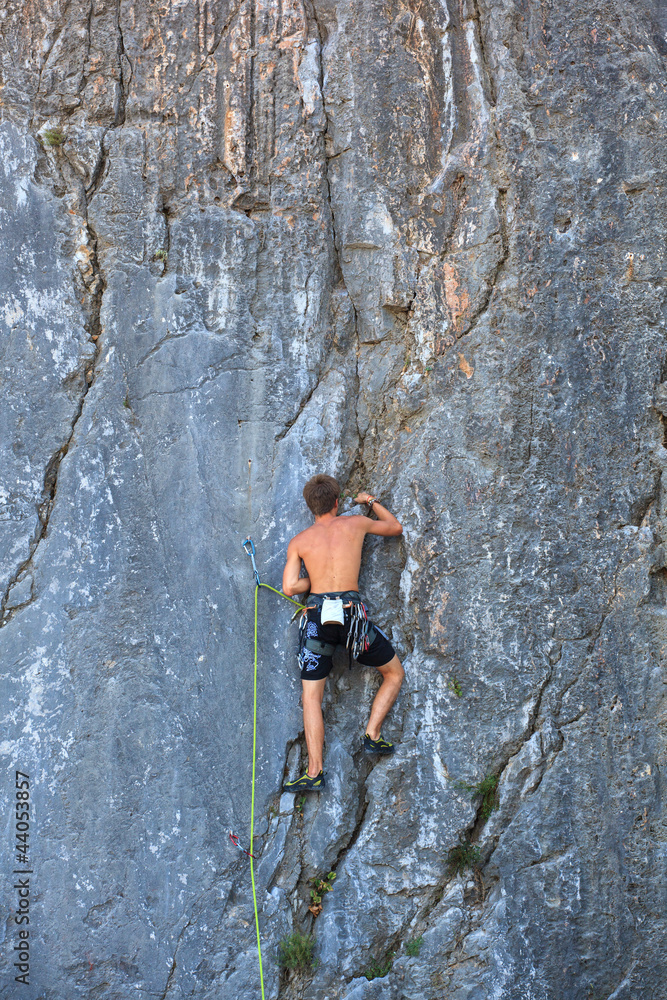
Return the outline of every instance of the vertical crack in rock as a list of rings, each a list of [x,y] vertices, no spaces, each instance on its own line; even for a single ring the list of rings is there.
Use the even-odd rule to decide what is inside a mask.
[[[127,96],[130,81],[126,77],[124,61],[126,61],[130,70],[131,76],[131,64],[129,59],[125,53],[123,33],[121,23],[122,0],[117,0],[116,25],[118,37],[117,49],[119,78],[119,96],[115,116],[114,127],[122,126],[125,122],[125,112]]]
[[[46,536],[56,497],[60,467],[71,446],[78,422],[82,414],[85,398],[94,382],[101,353],[101,311],[106,282],[99,263],[97,234],[90,220],[88,209],[105,173],[107,160],[105,141],[106,129],[100,141],[100,153],[89,186],[85,188],[73,171],[63,151],[56,149],[49,158],[49,163],[54,174],[55,188],[78,196],[85,207],[84,224],[89,251],[89,272],[83,276],[84,292],[83,309],[85,316],[84,326],[94,349],[92,356],[83,357],[82,390],[67,438],[52,456],[45,470],[42,498],[37,508],[38,523],[29,546],[27,555],[10,578],[0,603],[0,629],[9,623],[16,612],[28,606],[36,597],[33,589],[28,600],[15,607],[8,607],[11,590],[23,577],[32,564],[39,545]],[[118,0],[117,15],[118,44],[117,49],[120,87],[113,128],[121,126],[125,120],[126,88],[130,81],[125,79],[122,60],[126,59],[120,17],[122,3]],[[87,25],[89,49],[93,6],[91,2]]]
[[[468,338],[477,328],[485,315],[488,311],[501,273],[509,257],[509,244],[506,218],[507,208],[506,204],[507,198],[506,188],[497,188],[497,200],[499,220],[499,232],[502,243],[502,252],[492,274],[488,279],[486,291],[479,306],[471,317],[469,327],[462,333],[456,335],[456,343]]]
[[[175,944],[172,959],[167,978],[164,990],[160,996],[160,1000],[165,1000],[172,987],[173,980],[177,969],[177,955],[184,935],[188,928],[193,925],[195,912],[199,903],[215,886],[220,877],[218,876],[213,879],[210,885],[203,890],[195,899],[192,905],[189,918],[179,933]],[[226,909],[226,903],[221,915],[223,915]]]
[[[339,241],[336,230],[335,212],[332,197],[329,170],[329,160],[334,157],[327,157],[324,137],[329,121],[329,115],[327,111],[324,83],[323,48],[323,35],[314,3],[310,0],[304,2],[304,15],[312,19],[317,31],[318,51],[318,81],[326,125],[321,137],[323,175],[325,187],[325,198],[330,218],[332,246],[338,276],[351,304],[354,320],[354,335],[356,339],[355,362],[355,420],[359,442],[353,465],[354,471],[362,464],[361,455],[363,451],[363,437],[359,428],[358,412],[359,388],[359,341],[357,308],[347,286],[341,261]],[[284,439],[307,407],[315,392],[330,369],[326,359],[322,368],[317,374],[316,381],[299,405],[296,413],[276,436],[276,442]],[[252,43],[254,49],[254,39]]]
[[[87,317],[85,325],[91,341],[95,346],[94,353],[83,360],[83,387],[67,438],[49,460],[45,472],[42,499],[37,508],[38,524],[29,546],[28,554],[11,577],[0,604],[0,628],[4,627],[12,618],[15,612],[27,606],[35,597],[34,592],[29,600],[16,608],[7,608],[11,589],[23,576],[32,563],[38,547],[47,534],[51,514],[55,503],[60,466],[71,445],[87,394],[94,381],[101,350],[101,306],[106,283],[100,268],[97,251],[97,237],[86,215],[86,229],[89,237],[91,276],[86,287],[87,297],[86,309]]]
[[[161,246],[154,251],[152,260],[156,260],[160,256],[163,268],[162,277],[169,271],[169,255],[171,248],[171,218],[175,213],[169,203],[164,193],[160,190],[158,212],[162,215],[165,227],[164,238]],[[141,363],[160,345],[155,345],[141,361]],[[171,334],[166,338],[161,339],[160,344],[166,339],[171,339]]]
[[[163,199],[162,215],[164,216],[166,232],[165,249],[168,253],[171,248],[171,217],[172,213],[170,207]]]
[[[488,90],[487,100],[490,106],[495,107],[497,100],[496,86],[487,55],[485,47],[483,25],[478,0],[472,0],[472,5],[474,13],[470,20],[476,23],[480,56],[483,69],[486,86]]]
[[[326,196],[331,224],[333,251],[340,279],[350,302],[352,308],[354,321],[354,335],[356,340],[355,361],[355,384],[354,388],[355,408],[355,421],[359,442],[352,472],[362,465],[363,445],[364,437],[361,433],[359,426],[359,357],[360,351],[358,313],[354,300],[347,286],[342,264],[340,242],[337,236],[335,214],[329,168],[329,161],[335,157],[328,157],[326,153],[326,146],[323,133],[323,160],[324,176],[326,187]],[[328,110],[324,83],[323,34],[319,21],[314,0],[308,0],[308,10],[316,26],[318,39],[318,79],[326,125],[325,132],[329,128],[330,116]]]
[[[248,178],[252,186],[252,180],[258,181],[259,166],[256,160],[255,145],[255,136],[256,132],[254,120],[255,110],[255,96],[254,92],[255,80],[255,63],[257,56],[257,51],[255,47],[256,27],[256,15],[255,0],[249,0],[249,32],[250,40],[248,94],[248,110],[245,140],[246,144],[248,171]]]
[[[177,967],[177,955],[184,933],[192,923],[192,915],[194,911],[194,907],[187,922],[181,930],[178,936],[174,950],[172,960],[164,990],[160,997],[160,1000],[165,1000],[171,988],[173,979],[175,975]]]
[[[92,29],[92,18],[95,4],[95,0],[90,0],[86,21],[86,50],[83,58],[81,76],[78,89],[78,94],[82,95],[88,80],[86,72],[86,67],[89,63],[91,47]]]

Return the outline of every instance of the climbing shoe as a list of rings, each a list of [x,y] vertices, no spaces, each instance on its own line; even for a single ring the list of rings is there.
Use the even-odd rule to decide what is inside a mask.
[[[378,740],[373,740],[366,732],[363,742],[363,749],[368,752],[381,754],[385,755],[393,753],[395,749],[394,745],[390,742],[384,739],[381,734]]]
[[[304,793],[309,792],[319,792],[325,788],[325,782],[324,773],[322,769],[316,777],[311,777],[306,773],[301,777],[293,781],[283,783],[283,791]]]

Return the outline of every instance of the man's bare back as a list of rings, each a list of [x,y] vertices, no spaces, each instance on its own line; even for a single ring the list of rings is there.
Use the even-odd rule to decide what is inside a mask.
[[[375,500],[372,507],[379,520],[361,515],[338,516],[338,502],[332,511],[316,517],[312,526],[295,536],[289,543],[283,581],[283,592],[290,596],[307,592],[319,593],[351,591],[358,591],[358,581],[364,536],[368,534],[394,536],[402,534],[402,527],[396,518]],[[372,498],[368,493],[360,493],[354,500],[358,503],[368,503]],[[301,561],[306,565],[307,577],[300,577]]]

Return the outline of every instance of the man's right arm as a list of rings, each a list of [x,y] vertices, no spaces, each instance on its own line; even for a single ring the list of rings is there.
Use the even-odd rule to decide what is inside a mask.
[[[294,596],[298,594],[307,594],[310,590],[310,580],[308,576],[300,577],[302,559],[299,553],[296,538],[292,538],[288,546],[286,564],[283,574],[282,587],[283,593],[288,596]]]
[[[371,508],[379,520],[374,520],[369,517],[363,517],[363,526],[366,533],[379,535],[389,537],[393,537],[401,535],[403,530],[402,526],[395,516],[391,513],[375,499]],[[360,503],[367,503],[373,498],[370,494],[362,492],[355,497],[355,502]]]

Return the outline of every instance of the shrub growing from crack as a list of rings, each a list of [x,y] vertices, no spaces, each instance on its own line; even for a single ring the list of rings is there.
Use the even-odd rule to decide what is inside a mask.
[[[161,261],[164,265],[166,267],[168,263],[168,252],[163,249],[159,249],[154,252],[153,259]]]
[[[480,812],[481,818],[485,820],[488,819],[494,809],[498,807],[497,796],[498,776],[493,774],[487,774],[481,781],[474,785],[469,784],[461,781],[456,782],[455,787],[471,793],[471,800],[481,799]]]
[[[314,938],[310,935],[296,931],[279,942],[278,950],[278,962],[281,968],[288,970],[304,970],[313,967],[313,952],[315,943]]]
[[[478,845],[474,845],[468,842],[464,842],[450,848],[447,857],[447,874],[450,878],[457,874],[461,874],[468,869],[474,868],[479,860],[480,853],[480,849]]]
[[[65,133],[60,128],[50,128],[44,130],[41,134],[43,142],[47,147],[57,147],[63,144],[66,139]]]
[[[311,878],[314,888],[310,890],[311,904],[308,909],[316,918],[322,910],[322,903],[323,895],[333,889],[333,883],[336,878],[336,872],[329,872],[326,876]]]

